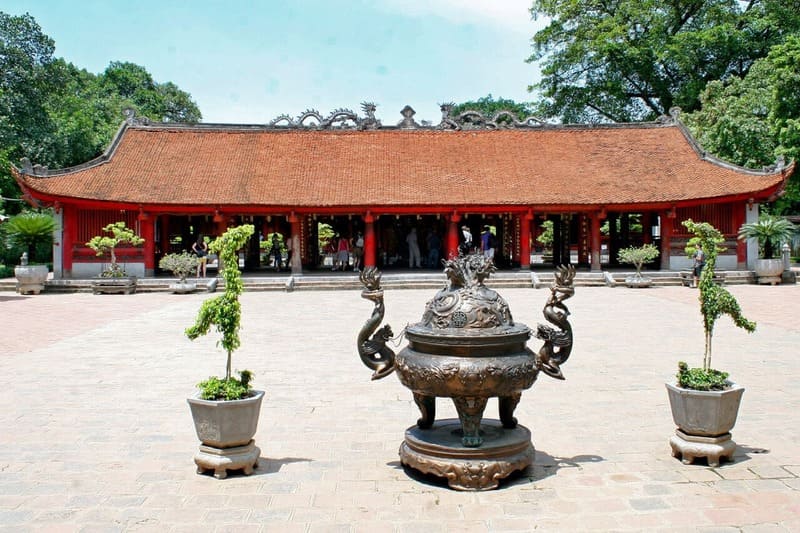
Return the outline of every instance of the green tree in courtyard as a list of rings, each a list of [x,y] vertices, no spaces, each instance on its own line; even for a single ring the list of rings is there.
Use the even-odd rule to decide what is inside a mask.
[[[201,115],[191,96],[170,82],[156,83],[145,68],[131,63],[112,62],[103,74],[95,75],[53,56],[56,46],[30,15],[13,16],[0,12],[0,196],[19,197],[19,190],[10,173],[9,163],[18,164],[24,156],[35,163],[57,168],[83,163],[101,154],[110,142],[123,118],[123,109],[129,108],[156,121],[200,121]],[[20,209],[23,204],[7,203],[6,210],[12,213]]]
[[[739,165],[756,168],[774,163],[777,156],[784,156],[787,160],[800,159],[800,35],[789,36],[785,43],[773,47],[767,57],[756,61],[744,78],[734,77],[725,82],[719,81],[710,82],[701,95],[702,109],[682,117],[703,148],[721,158]],[[800,177],[794,175],[788,184],[785,196],[777,201],[772,210],[775,214],[800,212]]]
[[[500,111],[510,111],[520,120],[533,115],[533,106],[528,103],[519,103],[513,100],[500,97],[495,100],[491,93],[476,100],[456,104],[451,111],[451,116],[455,117],[467,111],[477,111],[490,118]],[[501,122],[510,120],[507,117],[502,117]]]
[[[800,0],[691,0],[534,0],[531,15],[550,17],[549,24],[533,36],[534,52],[528,60],[541,63],[541,81],[530,88],[539,91],[544,99],[536,112],[544,118],[558,117],[564,122],[622,122],[653,119],[677,105],[689,113],[700,107],[700,93],[710,81],[745,76],[755,60],[766,56],[772,46],[783,43],[788,36],[800,31]]]

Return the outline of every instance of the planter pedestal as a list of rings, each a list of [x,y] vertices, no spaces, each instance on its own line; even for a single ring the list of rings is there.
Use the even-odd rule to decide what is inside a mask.
[[[704,437],[689,435],[677,428],[675,436],[671,437],[670,442],[672,450],[672,456],[676,458],[681,458],[683,464],[692,464],[694,459],[705,457],[710,467],[717,467],[723,458],[731,462],[733,461],[733,456],[736,449],[736,444],[732,439],[730,433],[715,437]]]
[[[212,469],[217,479],[226,479],[228,470],[241,469],[245,475],[250,475],[257,466],[260,455],[260,450],[253,439],[247,445],[230,448],[217,448],[201,444],[194,460],[197,466],[197,473],[201,474]]]
[[[758,278],[758,284],[765,284],[776,285],[781,283],[784,269],[783,261],[779,259],[757,259],[755,265],[754,270]]]
[[[483,439],[481,447],[465,447],[462,442],[461,422],[457,419],[446,419],[435,423],[432,428],[424,430],[415,425],[407,429],[399,451],[402,464],[424,473],[446,478],[450,488],[468,491],[479,491],[496,489],[500,481],[515,471],[524,469],[532,464],[535,451],[531,441],[531,432],[523,426],[519,425],[512,429],[505,429],[498,420],[482,420],[480,432]]]
[[[137,277],[122,277],[120,278],[102,278],[93,280],[91,284],[93,294],[134,294],[137,287]]]
[[[21,265],[14,268],[17,284],[16,289],[18,293],[23,295],[30,294],[38,295],[44,288],[45,283],[48,276],[48,269],[46,265]]]

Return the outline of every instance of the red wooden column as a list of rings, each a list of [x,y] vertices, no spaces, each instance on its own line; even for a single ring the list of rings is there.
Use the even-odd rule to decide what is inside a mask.
[[[745,210],[752,207],[745,203],[731,205],[733,224],[733,228],[738,231],[738,230],[745,221],[746,217],[746,212]],[[737,270],[747,270],[747,241],[742,239],[736,239]]]
[[[601,270],[601,217],[604,218],[602,212],[592,212],[589,214],[590,220],[590,262],[592,271],[597,271]]]
[[[446,259],[450,259],[458,255],[459,235],[459,231],[458,224],[461,220],[461,215],[454,211],[448,218],[447,244],[446,251]]]
[[[140,212],[138,217],[140,224],[140,236],[145,239],[143,248],[144,256],[144,262],[145,276],[154,276],[155,272],[155,233],[153,216],[145,212]]]
[[[520,267],[523,269],[530,269],[530,250],[531,222],[533,219],[533,214],[531,210],[528,210],[525,214],[521,215],[520,220]]]
[[[671,248],[671,240],[673,232],[675,216],[674,210],[662,212],[661,217],[661,270],[669,270],[670,266]]]
[[[62,206],[63,229],[61,243],[62,265],[62,278],[71,278],[73,265],[73,249],[77,233],[77,227],[78,209],[73,205],[66,204]]]
[[[374,226],[375,218],[369,211],[363,216],[364,224],[364,234],[363,267],[376,267],[376,243]]]
[[[291,233],[290,237],[292,246],[291,260],[291,264],[290,266],[292,274],[302,274],[301,243],[300,232],[301,234],[300,219],[294,212],[290,213],[289,220],[291,227]]]

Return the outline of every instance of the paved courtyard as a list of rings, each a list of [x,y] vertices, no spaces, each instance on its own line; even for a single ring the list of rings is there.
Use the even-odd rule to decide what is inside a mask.
[[[0,531],[146,531],[173,532],[236,531],[407,533],[539,531],[800,531],[800,286],[746,286],[729,286],[758,328],[751,336],[721,318],[714,339],[714,363],[747,388],[733,436],[739,445],[735,462],[716,468],[684,464],[671,457],[668,440],[674,431],[664,384],[675,372],[678,359],[700,365],[704,339],[695,290],[679,287],[632,290],[621,288],[577,288],[570,304],[576,342],[562,382],[543,376],[523,396],[515,416],[534,433],[535,465],[492,492],[456,492],[436,483],[411,477],[400,465],[397,451],[405,430],[419,415],[410,394],[393,375],[375,383],[355,352],[355,336],[373,307],[355,291],[275,293],[255,292],[243,294],[242,348],[234,355],[234,367],[254,370],[256,386],[267,390],[256,439],[263,453],[253,476],[234,474],[225,480],[196,474],[192,458],[198,446],[186,400],[198,380],[224,372],[225,358],[213,335],[191,342],[182,335],[206,294],[182,296],[160,293],[114,296],[44,294],[28,298],[0,292]],[[387,319],[396,331],[419,318],[433,291],[399,290],[386,292]],[[547,289],[504,289],[515,319],[532,326],[541,321]],[[449,402],[439,399],[439,417],[456,416]],[[496,401],[490,402],[486,415],[496,417]]]

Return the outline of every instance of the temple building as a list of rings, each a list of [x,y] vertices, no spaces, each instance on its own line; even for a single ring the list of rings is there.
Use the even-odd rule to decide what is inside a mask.
[[[240,223],[253,223],[262,239],[277,231],[290,247],[293,273],[325,267],[328,251],[320,248],[320,232],[334,232],[354,242],[359,232],[363,233],[364,266],[408,267],[406,236],[415,228],[424,258],[431,242],[441,242],[440,257],[456,254],[464,225],[470,229],[477,243],[484,227],[491,227],[497,241],[496,262],[500,268],[531,269],[532,252],[543,252],[539,237],[547,220],[552,221],[552,245],[547,247],[548,265],[571,263],[593,272],[614,265],[619,248],[653,242],[662,250],[657,268],[675,270],[687,268],[685,218],[713,223],[727,237],[727,249],[718,259],[719,269],[747,269],[757,255],[755,246],[735,239],[740,224],[757,219],[759,203],[776,199],[794,170],[794,163],[759,170],[745,169],[716,159],[701,148],[680,121],[678,111],[655,122],[605,125],[553,125],[503,112],[489,118],[472,111],[451,117],[451,105],[443,105],[440,124],[417,124],[411,107],[404,108],[399,123],[385,126],[374,116],[374,104],[363,104],[364,116],[340,109],[325,117],[311,110],[296,118],[282,116],[265,125],[155,123],[129,114],[106,151],[96,159],[75,167],[55,170],[26,162],[12,170],[29,203],[53,207],[61,223],[54,249],[55,277],[76,278],[96,276],[107,259],[98,257],[84,244],[111,222],[124,221],[146,240],[143,246],[116,251],[130,275],[153,276],[163,254],[188,249],[198,236],[214,236]],[[258,239],[243,254],[245,269],[258,270],[264,262]]]

